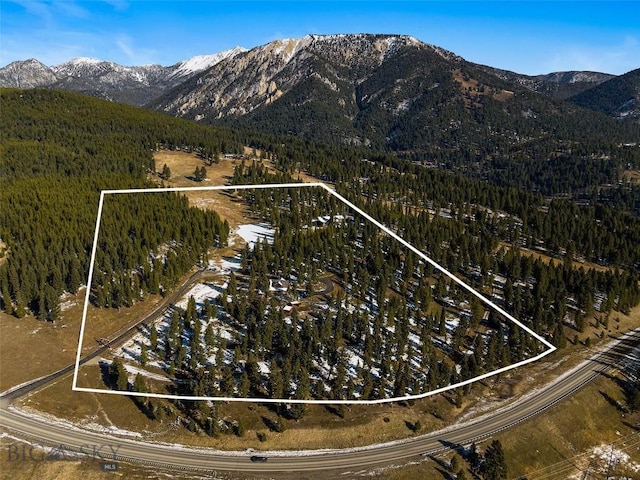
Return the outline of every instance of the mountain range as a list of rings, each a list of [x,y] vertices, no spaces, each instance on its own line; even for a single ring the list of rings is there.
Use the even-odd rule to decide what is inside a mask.
[[[111,62],[90,58],[76,58],[59,65],[49,67],[34,59],[13,62],[0,69],[0,87],[29,88],[42,87],[72,91],[122,103],[137,105],[144,105],[189,78],[221,61],[232,57],[245,51],[241,46],[233,49],[210,55],[200,55],[167,67],[159,65],[124,66]]]
[[[548,193],[558,192],[557,179],[565,176],[575,183],[568,188],[614,180],[623,165],[635,164],[639,153],[622,149],[640,142],[640,69],[618,76],[594,72],[561,72],[532,77],[472,63],[451,52],[407,35],[351,34],[347,35],[309,35],[296,39],[282,39],[248,50],[239,47],[215,55],[195,57],[168,67],[156,65],[128,67],[93,59],[76,59],[51,68],[35,60],[11,63],[0,70],[0,86],[28,88],[41,87],[69,90],[140,106],[203,123],[250,129],[272,134],[291,135],[323,143],[367,147],[377,151],[390,151],[412,160],[454,168],[501,184],[518,185]]]
[[[565,100],[570,98],[582,92],[590,89],[616,77],[617,76],[601,72],[581,71],[574,71],[556,72],[545,74],[532,76],[482,65],[478,65],[478,67],[509,82],[518,84],[531,90],[556,99]]]
[[[222,63],[216,71],[205,77],[210,79],[216,74],[228,80],[253,61],[259,66],[269,62],[274,74],[304,51],[316,50],[322,44],[331,48],[348,52],[354,48],[365,55],[378,51],[384,58],[390,48],[397,50],[399,44],[404,42],[416,47],[430,48],[434,51],[444,53],[443,49],[425,44],[413,38],[399,35],[309,35],[300,39],[277,40],[269,44],[249,50],[240,47],[209,55],[199,55],[170,66],[155,65],[127,66],[91,58],[76,58],[59,65],[49,67],[34,59],[13,62],[0,69],[0,87],[28,88],[43,87],[73,91],[119,102],[142,106],[155,101],[186,81]],[[638,102],[638,69],[620,77],[606,73],[582,71],[555,72],[547,74],[531,76],[483,65],[474,66],[509,83],[518,85],[552,98],[568,101],[621,118],[633,118]],[[271,102],[283,93],[283,89],[269,90],[278,82],[263,73],[254,77],[257,81],[256,87],[244,95],[236,95],[240,100],[255,94]],[[237,104],[241,102],[231,100],[233,93],[218,93],[214,103],[220,104],[221,111],[215,114],[219,117],[227,112],[233,114],[247,114],[259,101],[254,99],[244,107],[225,107],[226,103]],[[609,98],[605,105],[596,105],[593,98]],[[446,52],[446,58],[464,61],[452,53]],[[351,61],[355,58],[347,53],[345,59]],[[191,105],[180,109],[186,112],[192,109]],[[609,94],[610,89],[617,93]],[[295,58],[294,65],[300,60]]]

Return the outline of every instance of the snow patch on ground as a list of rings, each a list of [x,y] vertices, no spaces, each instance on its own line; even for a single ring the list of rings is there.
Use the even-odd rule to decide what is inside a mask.
[[[595,458],[606,464],[610,464],[623,465],[631,469],[635,472],[640,472],[640,463],[631,460],[630,455],[619,449],[613,448],[609,445],[601,445],[594,448],[591,455],[591,458]]]
[[[75,299],[71,299],[63,302],[59,304],[59,307],[61,311],[65,311],[74,306],[77,305],[77,301]]]
[[[83,425],[83,427],[94,431],[117,435],[134,437],[138,438],[142,438],[142,434],[138,432],[129,431],[113,426],[106,426],[95,423],[88,423]]]
[[[144,376],[155,380],[167,382],[171,382],[171,380],[166,377],[162,375],[157,374],[141,369],[132,366],[128,364],[124,364],[124,367],[129,374],[134,376],[139,373]]]
[[[80,432],[89,430],[106,434],[126,436],[129,437],[140,438],[144,437],[142,433],[121,429],[117,427],[100,425],[93,422],[87,423],[82,423],[79,425],[42,412],[36,412],[21,409],[12,405],[8,407],[8,409],[20,415],[31,418],[37,419],[43,423],[56,425],[66,429]]]
[[[193,295],[197,307],[201,308],[205,299],[213,299],[218,297],[221,293],[224,287],[225,286],[219,286],[209,283],[198,283],[192,287],[180,301],[176,303],[176,307],[186,309],[189,298]]]
[[[214,271],[219,271],[224,274],[228,274],[234,271],[234,272],[240,270],[241,266],[241,260],[239,255],[235,257],[225,257],[219,261],[210,261],[210,268]],[[223,286],[222,288],[227,288]]]
[[[581,455],[580,470],[588,470],[594,475],[594,478],[606,478],[602,475],[606,473],[621,467],[631,475],[631,472],[640,473],[640,463],[638,463],[626,452],[611,445],[603,444],[592,448],[587,454]],[[570,480],[581,480],[585,478],[582,471],[575,473],[567,478]],[[615,474],[607,478],[625,479],[638,478],[636,475],[628,476],[619,476]]]
[[[249,248],[253,249],[254,245],[260,240],[266,239],[267,243],[273,243],[275,231],[269,224],[247,224],[245,225],[240,225],[236,232],[241,237],[249,244]]]

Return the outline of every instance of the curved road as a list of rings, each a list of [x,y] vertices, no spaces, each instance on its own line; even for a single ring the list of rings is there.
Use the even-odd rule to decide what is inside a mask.
[[[447,431],[435,432],[406,440],[356,449],[337,450],[320,452],[294,452],[260,453],[269,456],[267,463],[252,463],[249,458],[252,454],[247,452],[226,452],[131,440],[94,432],[76,429],[60,424],[52,423],[46,419],[27,415],[15,409],[8,409],[8,402],[2,402],[1,417],[1,426],[15,435],[41,445],[64,446],[67,451],[73,450],[85,453],[95,445],[110,445],[116,452],[105,446],[100,452],[105,459],[138,463],[166,468],[203,472],[224,471],[259,472],[298,472],[314,470],[345,470],[369,468],[376,465],[387,464],[410,457],[432,454],[483,439],[528,419],[555,405],[622,360],[640,362],[640,328],[624,336],[602,353],[595,355],[564,376],[543,388],[501,409],[479,418],[452,427]]]

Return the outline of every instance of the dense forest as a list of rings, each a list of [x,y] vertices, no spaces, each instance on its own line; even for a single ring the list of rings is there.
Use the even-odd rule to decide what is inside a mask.
[[[185,121],[74,94],[47,90],[1,90],[2,113],[0,121],[0,238],[5,246],[2,251],[4,261],[0,262],[0,301],[2,309],[19,317],[32,313],[42,319],[55,320],[59,314],[59,297],[64,292],[75,293],[86,281],[100,190],[147,187],[154,186],[147,179],[147,173],[155,171],[152,153],[158,148],[191,148],[206,158],[223,151],[241,152],[243,143],[238,136],[227,130],[216,130]],[[188,230],[199,226],[198,221],[210,226],[216,223],[215,219],[197,210],[187,208],[184,200],[177,196],[156,196],[156,204],[132,196],[115,200],[114,208],[106,208],[104,222],[113,234],[123,234],[105,245],[99,260],[122,275],[123,257],[140,260],[166,241],[179,240],[177,229],[183,226]],[[133,233],[149,231],[150,221],[158,225],[171,223],[171,227],[150,239]],[[203,239],[192,238],[190,261],[201,251]],[[190,267],[181,262],[178,270],[170,268],[172,277]],[[224,225],[217,225],[219,236],[215,241],[224,240]],[[98,284],[103,276],[112,271],[98,272]],[[116,305],[123,301],[112,297],[111,304]],[[123,243],[124,234],[130,238],[129,245]],[[182,211],[184,220],[176,218]]]
[[[266,151],[266,156],[273,158],[281,171],[295,176],[297,171],[303,171],[336,185],[337,190],[359,206],[366,206],[365,210],[387,225],[396,227],[405,213],[415,215],[427,208],[457,211],[456,217],[468,216],[471,209],[477,210],[501,239],[525,247],[541,246],[553,256],[564,258],[565,252],[572,251],[581,258],[604,265],[637,271],[640,267],[640,217],[634,214],[640,204],[640,188],[630,185],[594,190],[592,194],[584,197],[545,197],[540,193],[514,187],[500,186],[478,179],[436,168],[429,168],[388,155],[341,147],[332,147],[293,141],[278,146],[274,139],[266,142],[257,139],[251,142],[255,148]],[[258,180],[254,170],[249,170],[246,182],[255,184]],[[391,209],[381,206],[393,204]],[[419,225],[410,219],[409,224]]]
[[[144,344],[140,362],[157,361],[179,380],[169,392],[191,396],[311,399],[377,399],[425,393],[520,361],[540,352],[540,343],[490,309],[385,235],[321,189],[273,189],[239,190],[241,196],[258,219],[276,227],[272,242],[260,242],[241,251],[240,272],[232,273],[220,297],[205,300],[199,308],[192,296],[184,309],[174,310],[166,327],[150,326],[149,344]],[[522,252],[520,236],[513,236],[523,225],[514,217],[474,204],[450,202],[446,207],[401,203],[389,195],[399,187],[376,190],[345,189],[343,193],[388,222],[391,227],[493,300],[560,348],[577,339],[593,319],[607,329],[613,311],[626,312],[640,301],[637,267],[625,263],[626,269],[586,269],[573,263],[578,255],[571,243],[558,265]],[[289,278],[303,299],[316,297],[313,286],[319,275],[330,276],[340,290],[323,309],[282,310],[284,296],[269,290],[273,278]],[[218,415],[207,402],[177,403],[194,427],[215,436],[219,434]],[[285,173],[270,174],[260,160],[237,165],[232,180],[234,184],[279,183],[289,179]],[[304,405],[278,405],[277,413],[295,420],[306,414]],[[321,216],[332,220],[314,228]],[[362,303],[371,306],[365,309],[351,308]],[[231,330],[222,336],[221,325]]]
[[[442,172],[441,183],[420,178],[420,172],[437,175],[439,171],[422,169],[412,174],[401,174],[366,162],[375,169],[364,184],[359,180],[336,185],[338,191],[450,271],[464,274],[472,285],[482,291],[490,287],[494,276],[506,276],[505,302],[518,318],[524,318],[537,332],[560,336],[569,301],[583,313],[577,315],[580,331],[584,327],[582,315],[592,315],[599,294],[606,300],[598,303],[600,312],[610,313],[614,309],[625,312],[640,302],[640,218],[603,207],[578,207],[573,202],[556,200],[547,203],[540,197],[511,189],[482,187],[482,182],[463,181]],[[268,177],[266,170],[256,163],[247,167],[240,166],[233,180],[240,181],[244,178]],[[563,261],[558,266],[522,253],[521,248],[537,247]],[[260,198],[265,192],[251,192],[251,205],[278,205],[277,194],[270,191],[269,198]],[[614,267],[604,271],[581,267],[573,261],[585,258]],[[431,191],[428,186],[438,186],[439,190]]]
[[[213,128],[79,95],[46,90],[2,90],[0,178],[1,190],[0,246],[3,257],[0,263],[0,301],[4,310],[19,316],[32,312],[40,318],[56,319],[58,298],[64,291],[75,292],[86,278],[99,190],[148,186],[147,173],[154,170],[152,152],[159,148],[179,148],[194,151],[211,162],[221,153],[241,152],[243,145],[250,145],[275,162],[281,174],[267,179],[259,169],[249,166],[233,181],[250,183],[286,181],[301,170],[336,185],[338,191],[422,249],[452,271],[474,267],[500,273],[501,258],[508,258],[504,265],[533,262],[517,248],[540,249],[568,264],[583,259],[611,268],[605,273],[585,271],[588,285],[609,285],[612,307],[624,311],[638,303],[637,283],[640,266],[640,218],[630,213],[638,204],[640,190],[626,185],[593,191],[579,204],[575,197],[551,198],[515,187],[502,186],[366,149],[316,144],[309,141]],[[112,253],[100,263],[115,271],[123,268],[122,248],[132,249],[137,262],[171,240],[176,231],[166,228],[164,238],[156,237],[149,244],[134,239],[145,223],[176,223],[175,216],[152,213],[153,208],[138,204],[140,224],[124,217],[128,228],[121,228],[118,246],[103,246]],[[215,245],[221,238],[187,235],[191,240],[189,262],[199,256],[204,244]],[[177,212],[186,208],[179,196],[156,197],[166,213],[172,204]],[[194,231],[217,222],[215,218],[192,213]],[[121,207],[105,209],[105,224],[116,226],[116,212],[127,211]],[[559,188],[571,190],[569,180],[559,179]],[[547,276],[567,278],[572,270]],[[224,237],[226,226],[218,224],[218,233]],[[147,278],[149,272],[140,271],[140,279]],[[96,303],[108,302],[99,294]],[[155,292],[155,281],[146,287]],[[124,202],[124,197],[109,201]]]
[[[134,301],[145,297],[147,293],[163,294],[175,286],[180,276],[206,258],[208,248],[226,246],[229,232],[229,225],[221,220],[215,212],[189,207],[187,198],[174,193],[108,194],[105,200],[96,254],[92,291],[94,305],[109,307],[131,306]]]
[[[171,393],[190,396],[316,399],[359,399],[373,400],[425,393],[519,361],[541,352],[541,344],[494,313],[487,316],[478,299],[452,284],[389,236],[381,236],[378,227],[364,221],[320,188],[242,191],[245,200],[263,221],[274,221],[278,226],[272,242],[260,242],[241,251],[241,270],[231,274],[222,295],[198,305],[192,296],[183,308],[175,308],[161,326],[149,325],[149,337],[141,342],[140,364],[162,365],[176,382],[168,388]],[[194,425],[212,435],[217,435],[216,414],[206,401],[189,403],[177,402]],[[300,310],[283,311],[287,295],[269,288],[273,278],[291,278],[292,290],[301,297]],[[321,274],[339,289],[329,302],[313,288]],[[305,414],[305,405],[278,406],[278,413],[297,420]],[[239,179],[261,174],[259,165],[254,173],[239,167],[234,178]],[[318,215],[334,219],[321,226],[316,224]],[[110,387],[122,390],[130,386],[112,381]],[[467,305],[464,316],[456,305]]]

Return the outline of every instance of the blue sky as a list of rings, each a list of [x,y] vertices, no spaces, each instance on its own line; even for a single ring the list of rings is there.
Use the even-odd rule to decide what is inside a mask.
[[[390,33],[411,35],[422,41],[448,49],[470,61],[527,74],[536,74],[570,70],[588,70],[621,74],[640,66],[640,2],[636,1],[499,1],[333,1],[239,1],[51,0],[0,0],[0,67],[19,59],[35,58],[50,66],[80,56],[93,57],[125,65],[158,64],[171,65],[196,55],[214,53],[238,46],[250,48],[281,38],[295,38],[310,34],[359,33]]]

